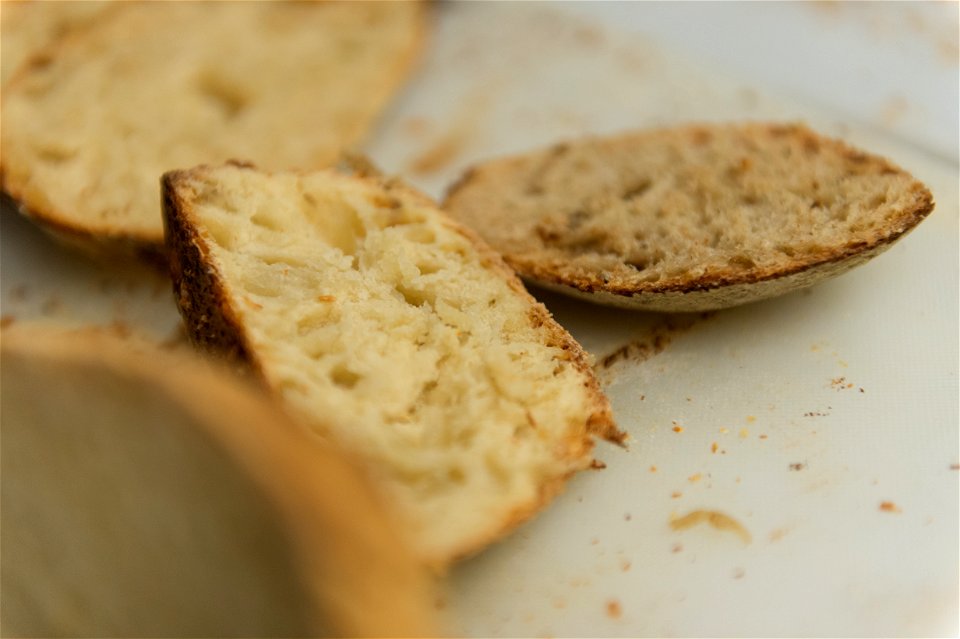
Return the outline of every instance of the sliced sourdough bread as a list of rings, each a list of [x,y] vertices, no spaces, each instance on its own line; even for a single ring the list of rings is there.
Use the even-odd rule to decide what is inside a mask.
[[[429,576],[396,532],[395,521],[360,470],[341,453],[310,438],[255,387],[209,365],[189,351],[176,354],[104,333],[66,332],[19,323],[2,331],[2,519],[0,525],[4,546],[0,632],[4,636],[82,637],[425,636],[437,631]]]
[[[701,311],[742,304],[811,285],[868,261],[918,224],[934,208],[931,194],[921,183],[885,159],[858,151],[839,141],[822,137],[801,125],[747,124],[690,126],[581,140],[515,157],[494,160],[474,167],[450,190],[444,206],[451,215],[484,237],[521,276],[532,282],[596,302],[631,308],[665,311]]]
[[[309,173],[265,173],[247,166],[230,165],[169,173],[163,177],[164,215],[176,297],[190,334],[197,343],[243,360],[277,397],[316,432],[363,457],[372,475],[405,518],[407,532],[424,561],[439,569],[504,535],[553,497],[572,473],[590,466],[594,435],[620,443],[623,437],[613,423],[610,408],[580,347],[525,290],[495,252],[440,211],[429,199],[395,181],[322,171]]]
[[[2,93],[2,186],[27,215],[68,239],[95,250],[157,251],[163,242],[157,182],[163,172],[178,167],[248,156],[271,168],[312,168],[330,165],[344,148],[358,143],[407,76],[425,34],[426,6],[419,2],[129,2],[105,12],[95,24],[68,34],[16,75]]]

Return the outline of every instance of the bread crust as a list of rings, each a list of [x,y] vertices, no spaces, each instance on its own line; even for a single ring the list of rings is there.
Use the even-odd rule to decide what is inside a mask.
[[[249,345],[242,324],[223,287],[223,278],[214,265],[205,259],[211,250],[206,241],[190,221],[191,207],[181,195],[181,189],[188,189],[189,171],[173,171],[162,175],[161,182],[163,220],[169,271],[171,277],[175,299],[186,326],[188,338],[203,350],[249,370],[262,380],[262,372],[253,350]],[[236,163],[241,166],[252,166],[248,164]]]
[[[645,281],[593,272],[575,271],[568,263],[539,259],[537,242],[530,237],[525,251],[504,250],[504,260],[530,283],[590,301],[624,308],[674,312],[690,312],[714,310],[765,299],[810,286],[843,273],[880,254],[918,225],[934,208],[933,196],[924,185],[885,158],[865,153],[838,141],[822,137],[801,125],[766,124],[748,126],[751,132],[759,131],[772,137],[793,136],[805,147],[818,149],[826,147],[851,162],[871,169],[882,175],[905,176],[908,180],[909,203],[885,228],[884,233],[868,238],[827,247],[815,254],[775,268],[755,268],[750,270],[714,267],[696,276]],[[528,156],[514,156],[471,167],[447,192],[443,207],[455,213],[471,189],[486,188],[516,173],[527,171]],[[709,136],[714,128],[708,125],[695,125],[676,130],[676,135]],[[651,132],[640,132],[617,137],[583,141],[602,145],[633,136],[638,147]],[[554,146],[558,151],[579,143],[571,142]],[[464,215],[457,215],[464,222],[471,223]],[[481,227],[485,220],[477,219],[475,223]]]

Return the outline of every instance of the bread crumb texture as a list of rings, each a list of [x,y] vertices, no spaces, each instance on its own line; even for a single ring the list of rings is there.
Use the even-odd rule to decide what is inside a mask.
[[[451,190],[445,206],[454,217],[478,231],[522,275],[539,282],[597,294],[612,304],[649,293],[680,293],[741,284],[749,285],[797,273],[813,266],[835,263],[888,244],[920,221],[934,207],[929,191],[907,173],[883,159],[818,135],[802,125],[728,124],[653,130],[560,144],[526,155],[490,161],[471,170]],[[704,310],[715,305],[683,307],[682,303],[663,310]],[[733,304],[752,300],[750,292],[733,294]],[[784,291],[770,288],[764,294]]]
[[[423,556],[440,564],[478,549],[531,514],[556,492],[570,473],[590,466],[591,433],[619,440],[607,403],[579,346],[526,291],[497,255],[418,194],[398,184],[325,172],[265,174],[249,168],[226,166],[170,174],[166,177],[168,240],[180,266],[173,269],[182,310],[194,338],[219,345],[234,338],[270,388],[319,433],[360,454],[410,523],[414,542]],[[198,286],[190,256],[201,259],[213,286]],[[218,314],[228,326],[207,325]]]
[[[273,168],[318,168],[333,163],[342,149],[358,142],[405,77],[421,41],[425,25],[424,4],[416,2],[150,2],[117,4],[86,28],[74,30],[19,70],[3,91],[2,187],[38,219],[63,230],[106,238],[126,238],[159,246],[163,241],[157,181],[163,172],[179,167],[243,157]]]

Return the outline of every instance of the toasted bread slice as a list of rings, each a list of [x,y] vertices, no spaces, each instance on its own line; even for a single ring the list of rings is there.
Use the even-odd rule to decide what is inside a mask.
[[[491,161],[474,167],[448,193],[444,208],[487,240],[521,276],[537,284],[600,303],[657,311],[702,311],[751,302],[814,284],[866,262],[917,225],[934,208],[930,192],[910,175],[886,160],[821,136],[800,125],[747,124],[690,126],[582,140],[519,156]]]
[[[412,541],[425,561],[438,568],[483,547],[544,506],[572,473],[590,466],[593,435],[620,442],[610,408],[580,347],[525,290],[495,252],[440,211],[429,199],[394,181],[343,175],[331,171],[268,174],[242,165],[171,172],[163,178],[164,210],[175,291],[188,331],[198,343],[244,360],[269,389],[314,430],[363,457],[385,492],[404,515]]]
[[[424,36],[427,16],[422,2],[127,2],[104,13],[92,26],[73,32],[35,59],[5,87],[2,105],[2,186],[24,211],[47,228],[93,250],[152,251],[161,249],[163,238],[157,182],[162,173],[173,168],[243,156],[273,168],[310,168],[330,165],[344,148],[358,143],[407,76]]]
[[[430,580],[395,530],[394,520],[361,472],[340,453],[313,440],[254,387],[208,365],[188,351],[176,354],[102,333],[68,333],[19,324],[2,332],[2,534],[4,546],[0,632],[4,636],[212,636],[423,636],[436,631]]]

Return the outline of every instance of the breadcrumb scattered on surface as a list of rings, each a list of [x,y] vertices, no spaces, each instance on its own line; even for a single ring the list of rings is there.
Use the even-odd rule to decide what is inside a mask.
[[[607,602],[606,607],[607,616],[613,619],[619,619],[622,615],[622,607],[619,601],[615,599],[612,599]]]

